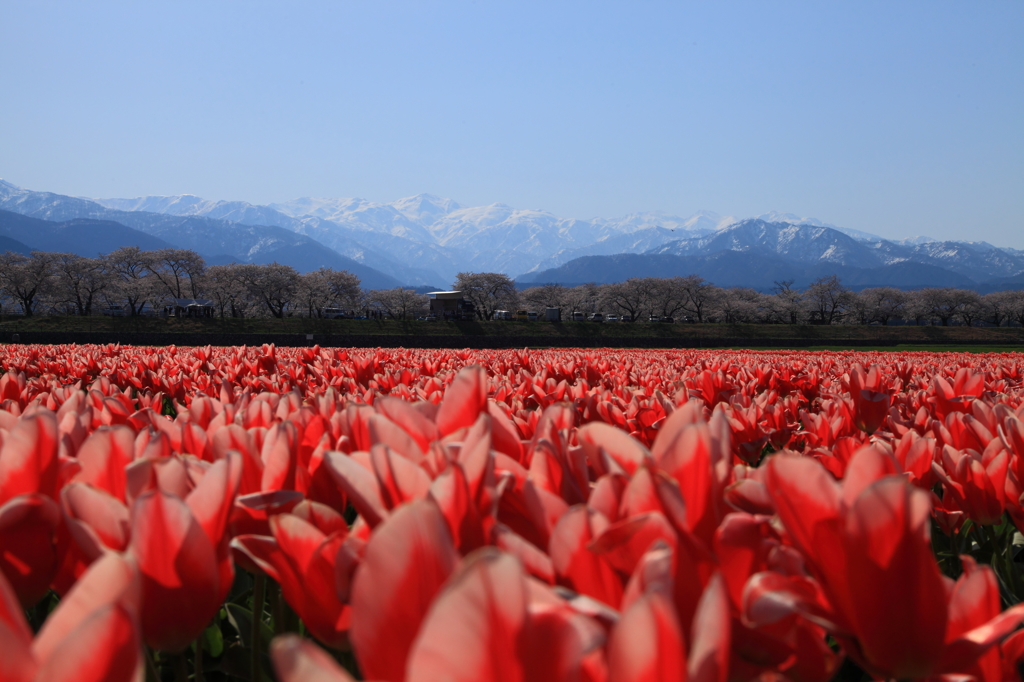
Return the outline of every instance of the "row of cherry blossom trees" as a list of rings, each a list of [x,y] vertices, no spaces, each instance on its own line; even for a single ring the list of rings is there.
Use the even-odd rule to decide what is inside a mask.
[[[321,317],[345,314],[403,319],[421,316],[427,312],[427,297],[409,288],[364,291],[356,274],[324,268],[303,274],[284,264],[207,264],[196,251],[177,249],[145,250],[125,246],[102,257],[90,258],[70,253],[0,254],[0,308],[4,313],[89,315],[113,312],[130,316],[159,313],[176,299],[207,299],[217,317]],[[478,319],[491,320],[496,310],[559,308],[563,320],[599,312],[632,321],[655,319],[701,322],[796,324],[861,324],[1024,325],[1024,291],[1010,290],[982,295],[970,289],[929,288],[907,291],[892,287],[873,287],[854,292],[834,276],[820,278],[805,288],[794,287],[794,281],[779,281],[769,293],[747,288],[720,288],[696,275],[667,278],[633,278],[617,284],[566,286],[551,284],[521,289],[505,274],[462,272],[452,285],[474,304]]]

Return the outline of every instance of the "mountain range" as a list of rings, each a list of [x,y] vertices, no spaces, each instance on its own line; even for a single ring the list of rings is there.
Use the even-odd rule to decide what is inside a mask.
[[[836,274],[850,287],[894,286],[907,289],[952,286],[990,291],[1005,288],[1024,288],[1024,254],[1011,249],[1000,249],[987,243],[922,240],[889,241],[869,234],[860,239],[833,228],[817,225],[747,219],[728,226],[708,235],[674,240],[639,253],[583,258],[520,278],[520,283],[548,283],[615,282],[634,277],[697,274],[721,286],[741,286],[767,290],[777,281],[792,280],[801,288],[820,276]]]
[[[704,211],[685,218],[654,212],[638,213],[619,218],[565,219],[542,210],[520,209],[501,204],[467,207],[426,193],[383,204],[360,199],[303,198],[262,206],[239,201],[213,201],[190,195],[152,196],[129,199],[90,199],[26,190],[0,180],[0,250],[70,250],[92,256],[126,244],[152,248],[168,245],[196,250],[211,263],[244,262],[288,264],[303,272],[322,267],[350,270],[362,278],[364,288],[386,288],[401,285],[447,287],[461,271],[496,271],[515,276],[519,283],[569,283],[620,281],[632,276],[698,274],[721,286],[749,286],[765,291],[778,279],[794,279],[799,287],[824,274],[838,274],[854,288],[886,284],[905,288],[954,285],[982,289],[1024,287],[1024,252],[980,242],[939,241],[926,237],[894,240],[796,215],[775,212],[744,220]]]

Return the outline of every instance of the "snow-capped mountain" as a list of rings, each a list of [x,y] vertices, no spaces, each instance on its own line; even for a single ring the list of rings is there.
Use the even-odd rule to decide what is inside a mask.
[[[628,254],[675,258],[709,258],[722,253],[735,253],[823,267],[869,269],[900,267],[903,274],[910,272],[902,263],[929,269],[930,281],[941,281],[941,271],[979,282],[1014,276],[1024,271],[1024,252],[999,248],[985,242],[951,242],[922,237],[893,241],[868,232],[839,227],[807,216],[775,212],[744,220],[703,211],[686,218],[657,212],[642,212],[616,218],[567,219],[543,210],[517,208],[499,203],[483,206],[464,206],[450,199],[422,193],[384,204],[356,198],[303,198],[262,206],[239,201],[213,201],[190,195],[91,200],[25,190],[0,180],[0,209],[58,222],[84,218],[117,222],[178,245],[204,252],[263,263],[274,254],[301,251],[304,265],[316,262],[316,249],[403,284],[447,287],[461,271],[496,271],[530,280],[580,258],[596,264],[600,258]]]
[[[675,241],[647,252],[688,256],[723,251],[752,251],[761,254],[772,254],[786,259],[804,262],[821,261],[864,267],[874,267],[884,264],[884,256],[856,239],[829,227],[793,224],[782,222],[768,222],[759,218],[742,221],[706,237]]]
[[[257,206],[241,201],[209,201],[193,195],[179,195],[177,196],[154,196],[131,199],[96,199],[95,202],[107,208],[128,212],[147,212],[178,216],[198,216],[252,225],[275,226],[290,228],[299,222],[290,219],[284,214],[265,206]]]
[[[97,200],[105,207],[125,211],[146,211],[181,216],[214,217],[248,224],[280,226],[313,239],[350,258],[413,284],[449,285],[459,271],[498,271],[516,274],[566,262],[581,253],[639,253],[683,236],[699,236],[711,233],[736,220],[705,211],[686,218],[653,212],[639,213],[615,219],[566,220],[543,210],[519,209],[502,204],[466,208],[453,200],[421,193],[384,204],[356,198],[303,198],[262,206],[233,201],[211,201],[188,195]]]
[[[768,223],[786,223],[794,225],[802,225],[818,227],[826,227],[840,232],[861,241],[877,241],[884,238],[874,234],[850,228],[846,228],[823,222],[816,218],[799,216],[791,213],[784,213],[773,211],[755,217]]]
[[[174,208],[182,214],[110,208],[91,200],[44,192],[29,191],[0,180],[0,210],[61,224],[82,219],[118,224],[176,247],[196,250],[211,263],[238,262],[268,263],[275,262],[290,265],[303,272],[323,266],[339,269],[347,269],[358,275],[369,288],[390,288],[403,283],[403,279],[395,278],[336,252],[313,239],[281,226],[250,224],[209,217],[203,213],[217,212],[215,207],[196,208],[203,201],[183,200],[158,202],[151,198],[135,200],[129,207]],[[97,244],[91,248],[75,250],[70,244],[66,249],[90,256],[96,255]],[[137,245],[152,248],[127,234],[125,246]],[[32,248],[51,250],[48,245],[25,242]],[[253,207],[240,202],[233,210],[246,211]],[[205,202],[212,204],[227,202]]]
[[[907,262],[941,267],[979,282],[999,277],[1008,277],[1024,271],[1024,257],[984,242],[929,241],[917,244],[900,243],[879,239],[871,241],[854,238],[845,233],[829,227],[750,219],[735,224],[708,236],[671,242],[646,252],[650,254],[666,254],[680,256],[706,255],[723,251],[752,252],[801,263],[829,263],[858,268],[874,268]]]

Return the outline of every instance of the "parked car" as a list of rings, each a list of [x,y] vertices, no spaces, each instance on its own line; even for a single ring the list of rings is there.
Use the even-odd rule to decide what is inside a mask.
[[[660,322],[661,320],[660,316],[654,315],[650,315],[648,321],[651,322]]]
[[[528,320],[528,311],[524,310],[517,310],[515,316],[515,320],[520,321],[524,321]]]
[[[579,311],[577,311],[572,314],[572,321],[586,321],[586,313]]]
[[[605,317],[605,321],[608,322],[617,322],[619,321],[619,317],[614,314],[610,314]]]
[[[340,308],[324,308],[322,311],[322,316],[327,319],[344,319],[346,316],[345,310]]]
[[[595,322],[604,322],[604,315],[598,312],[591,315],[590,317],[590,321]]]
[[[539,317],[538,313],[536,312],[531,311],[527,313],[527,320],[530,321],[537,321]]]
[[[505,310],[496,310],[493,315],[493,319],[498,320],[514,320],[514,315],[511,311]]]

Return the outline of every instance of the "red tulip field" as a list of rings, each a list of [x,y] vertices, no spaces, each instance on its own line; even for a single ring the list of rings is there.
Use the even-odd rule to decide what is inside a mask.
[[[583,350],[432,351],[305,348],[158,348],[0,345],[0,682],[82,682],[150,680],[580,682],[925,679],[1015,680],[1024,657],[1024,483],[1024,355],[982,354]]]

